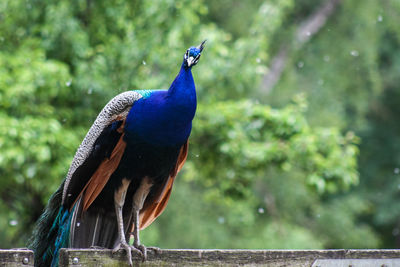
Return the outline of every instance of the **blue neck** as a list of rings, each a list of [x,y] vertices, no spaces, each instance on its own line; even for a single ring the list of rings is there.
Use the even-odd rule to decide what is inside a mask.
[[[152,91],[149,97],[138,100],[131,109],[127,117],[125,128],[127,138],[137,138],[137,136],[152,144],[166,146],[170,146],[181,145],[187,141],[191,131],[191,123],[196,111],[196,94],[194,82],[190,68],[185,68],[184,64],[182,64],[180,71],[171,85],[168,91]]]
[[[194,107],[193,114],[187,114],[192,115],[190,122],[193,118],[196,106],[196,92],[193,77],[191,72],[191,68],[186,68],[183,62],[180,71],[172,83],[168,91],[167,96],[167,101],[171,103],[174,106],[184,106],[188,108],[190,107]],[[180,114],[183,115],[185,114]]]

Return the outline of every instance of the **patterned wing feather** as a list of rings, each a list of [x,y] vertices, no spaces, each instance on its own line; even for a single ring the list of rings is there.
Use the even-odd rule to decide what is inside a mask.
[[[111,124],[116,121],[125,119],[127,114],[133,103],[142,97],[140,93],[133,91],[129,91],[120,94],[115,97],[105,106],[96,119],[77,151],[72,162],[66,177],[63,190],[62,199],[62,204],[70,208],[84,188],[88,186],[87,184],[92,176],[100,166],[105,158],[111,156],[114,149],[119,142],[121,134],[121,132],[117,132],[113,129],[109,129]],[[107,141],[100,144],[98,140],[104,135],[109,135],[102,138]],[[119,147],[121,149],[121,143]]]

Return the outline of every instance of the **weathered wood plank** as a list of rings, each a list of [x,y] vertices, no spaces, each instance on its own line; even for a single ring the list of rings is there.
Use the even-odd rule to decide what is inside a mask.
[[[399,267],[400,265],[400,259],[398,258],[396,259],[318,259],[313,263],[312,267]]]
[[[149,251],[147,262],[142,262],[140,256],[136,252],[132,252],[134,265],[140,267],[171,266],[205,266],[209,267],[213,266],[226,267],[240,266],[249,267],[264,267],[262,266],[277,267],[289,266],[298,267],[310,267],[318,259],[391,259],[400,258],[400,250],[347,250],[343,249],[335,250],[199,250],[182,249],[178,250],[169,250]],[[120,251],[113,255],[111,250],[103,249],[62,249],[60,253],[60,267],[71,266],[71,267],[88,266],[93,266],[97,267],[106,266],[128,266],[125,252]]]
[[[338,250],[196,250],[184,249],[182,250],[169,250],[149,251],[148,259],[146,262],[142,262],[140,257],[137,253],[133,252],[134,265],[139,267],[170,266],[208,266],[231,267],[235,266],[254,267],[259,267],[266,266],[275,267],[292,266],[296,267],[325,266],[341,266],[348,263],[353,266],[386,266],[398,266],[400,261],[400,250],[346,250],[342,249]],[[65,267],[94,266],[98,267],[105,266],[127,266],[126,254],[122,250],[113,255],[111,250],[105,249],[62,249],[60,253],[60,267]],[[25,249],[14,249],[10,250],[0,250],[0,266],[12,267],[17,266],[33,266],[33,252]],[[370,261],[347,261],[342,259],[374,259]],[[383,259],[380,261],[375,259]]]
[[[0,249],[0,266],[11,267],[23,266],[25,267],[30,266],[34,266],[34,258],[33,251],[25,249],[14,249],[8,250]]]

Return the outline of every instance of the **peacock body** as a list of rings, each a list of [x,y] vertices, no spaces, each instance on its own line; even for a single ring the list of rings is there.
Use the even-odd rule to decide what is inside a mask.
[[[78,248],[101,247],[117,250],[122,248],[127,251],[129,264],[132,265],[131,250],[138,250],[146,259],[146,248],[140,244],[139,231],[152,223],[164,210],[170,196],[175,177],[185,162],[188,149],[188,142],[196,109],[196,91],[191,69],[198,61],[204,46],[205,41],[197,47],[191,47],[186,51],[182,65],[178,74],[168,90],[142,90],[125,92],[115,97],[103,108],[78,149],[65,179],[59,188],[53,195],[37,224],[30,247],[35,251],[35,266],[57,266],[59,249],[65,247]],[[133,232],[134,242],[133,247],[127,243],[126,237]]]

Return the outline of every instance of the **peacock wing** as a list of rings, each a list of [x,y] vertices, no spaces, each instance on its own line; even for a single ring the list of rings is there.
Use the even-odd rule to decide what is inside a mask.
[[[125,117],[117,117],[117,119],[105,128],[94,144],[93,151],[85,161],[77,170],[71,181],[71,191],[75,199],[70,206],[73,212],[70,227],[69,246],[76,248],[84,248],[92,246],[113,247],[116,238],[117,230],[115,218],[111,216],[104,216],[105,214],[96,210],[87,210],[103,190],[112,175],[117,168],[124,153],[126,145],[124,138],[123,128],[125,123]],[[96,160],[96,155],[101,151],[101,159],[99,164]],[[88,169],[94,169],[93,173],[88,172]],[[98,166],[93,168],[94,164]],[[80,187],[77,189],[73,186]],[[88,175],[81,175],[86,173]]]
[[[125,148],[125,143],[123,140],[123,130],[124,122],[129,111],[132,105],[143,96],[135,91],[129,91],[120,94],[113,98],[103,109],[98,116],[79,147],[75,155],[68,172],[65,180],[62,197],[62,204],[70,210],[81,194],[85,191],[86,202],[84,206],[87,209],[104,186],[112,173],[118,165]]]
[[[150,225],[164,210],[166,207],[172,191],[172,187],[176,176],[183,166],[186,160],[188,152],[188,140],[181,148],[179,155],[175,166],[171,172],[165,184],[160,191],[156,196],[156,201],[152,201],[151,203],[145,203],[143,208],[140,213],[139,224],[139,228],[143,229]]]

